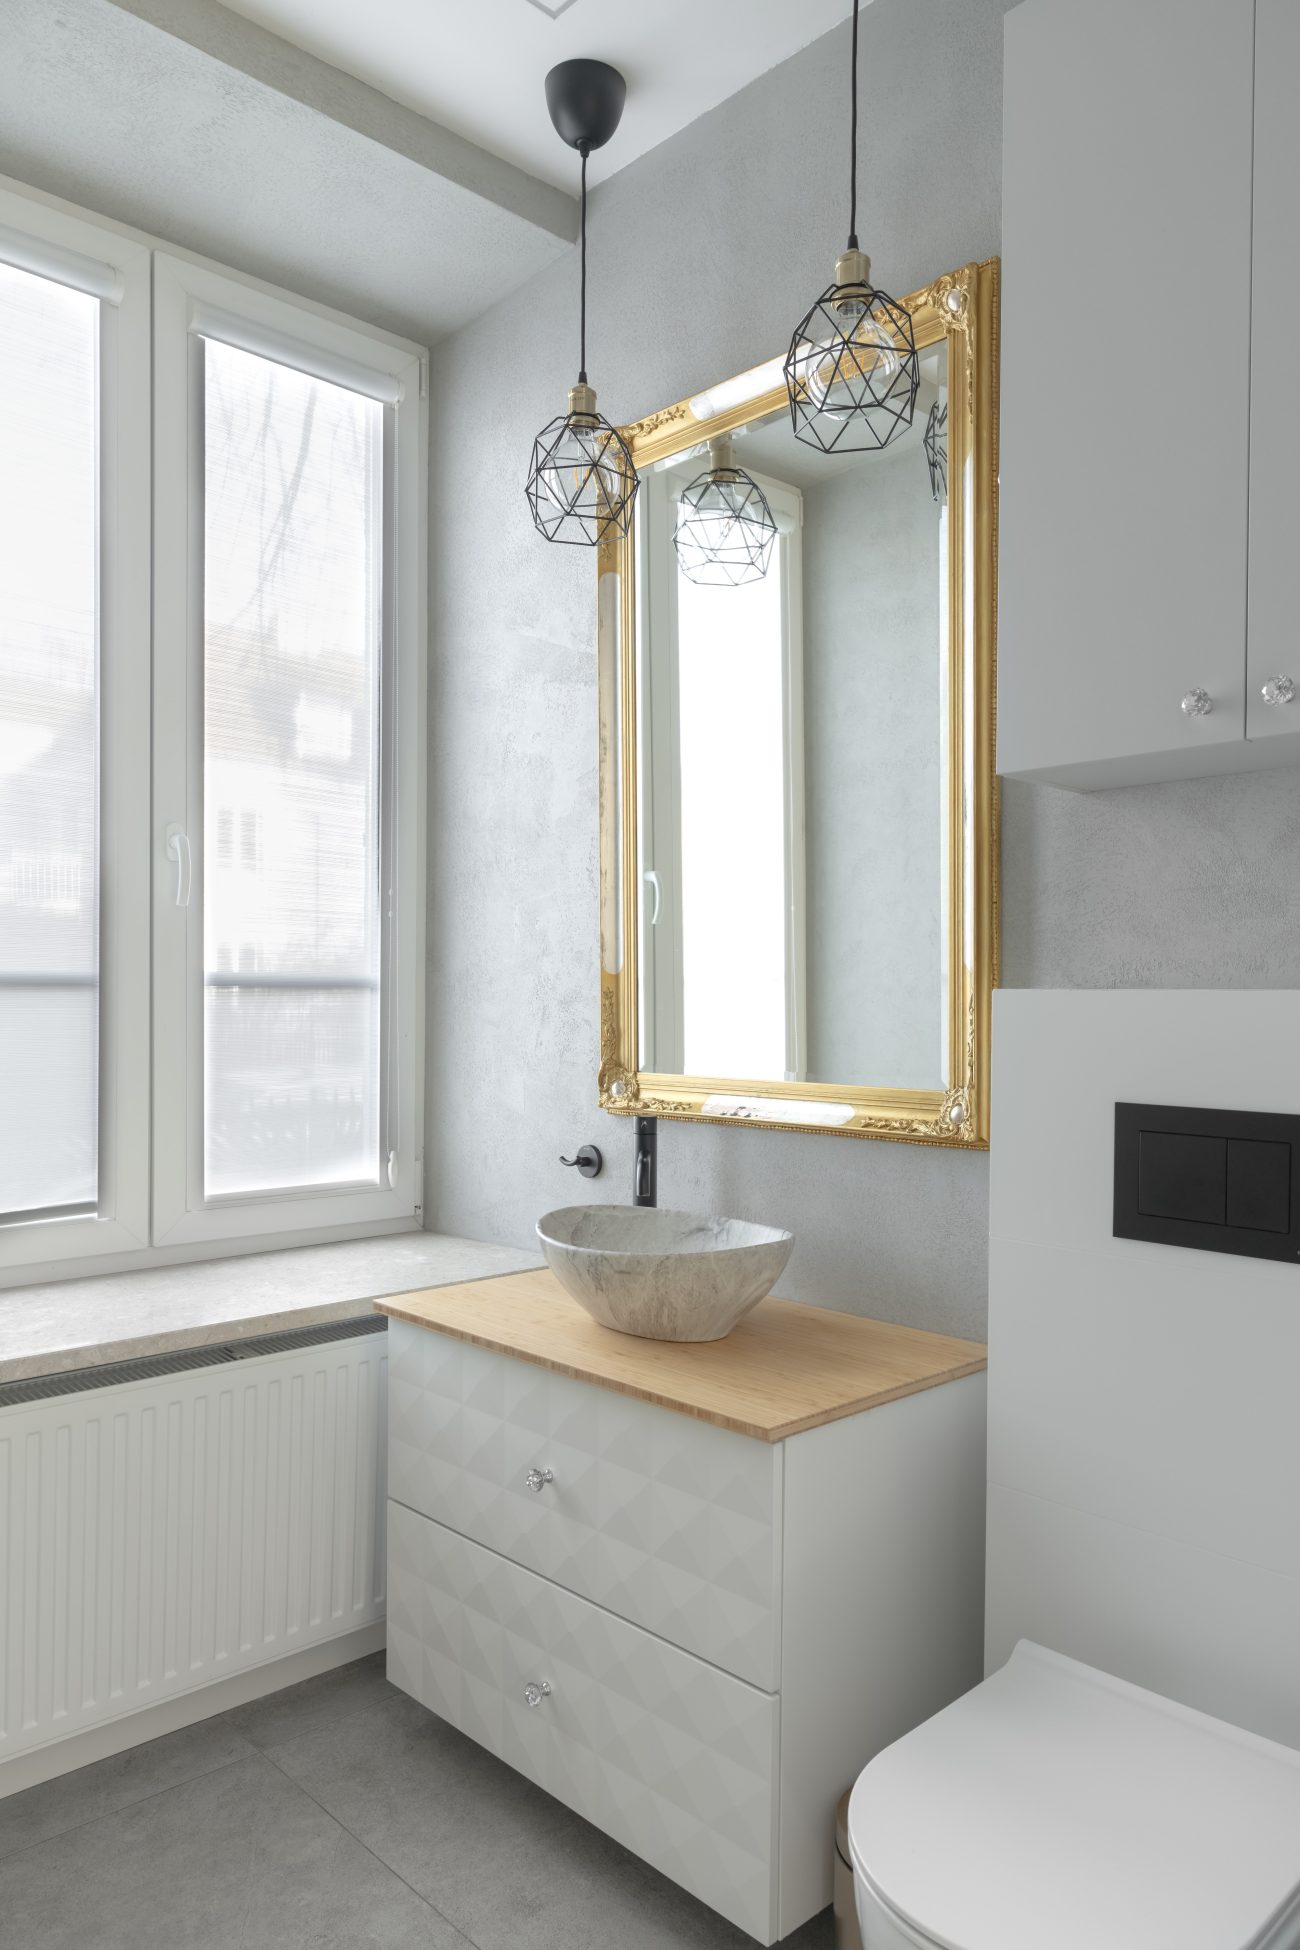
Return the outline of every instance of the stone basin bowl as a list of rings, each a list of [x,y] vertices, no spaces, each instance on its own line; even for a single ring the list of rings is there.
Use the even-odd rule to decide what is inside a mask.
[[[790,1231],[734,1219],[707,1217],[669,1210],[605,1204],[564,1208],[547,1213],[536,1226],[545,1260],[567,1292],[601,1325],[629,1335],[665,1341],[705,1342],[724,1338],[771,1289],[789,1261],[795,1238]]]

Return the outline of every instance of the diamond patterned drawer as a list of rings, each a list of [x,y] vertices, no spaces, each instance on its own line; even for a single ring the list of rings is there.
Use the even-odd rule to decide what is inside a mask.
[[[783,1445],[767,1443],[393,1319],[390,1325],[389,1494],[394,1498],[768,1692],[778,1688]],[[525,1475],[534,1466],[554,1474],[538,1493],[526,1488]]]
[[[776,1913],[777,1701],[398,1503],[389,1502],[388,1675],[402,1688],[755,1937],[770,1942]],[[525,1686],[545,1680],[551,1689],[535,1708],[526,1704]]]

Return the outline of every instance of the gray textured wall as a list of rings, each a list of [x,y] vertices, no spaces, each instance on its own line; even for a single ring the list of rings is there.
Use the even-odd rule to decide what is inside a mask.
[[[631,1128],[595,1108],[597,1013],[594,591],[591,559],[535,539],[520,491],[532,432],[563,407],[574,364],[576,265],[567,259],[438,349],[433,375],[428,1224],[473,1237],[526,1243],[538,1214],[589,1190],[557,1165],[558,1152],[588,1138],[605,1148],[610,1173],[589,1189],[611,1199],[629,1195]],[[591,370],[607,413],[630,419],[780,351],[801,308],[825,285],[844,230],[844,83],[847,30],[821,40],[601,188],[591,214]],[[1013,984],[1295,984],[1300,976],[1300,782],[1281,774],[1075,797],[1023,786],[1008,791],[1005,850],[1006,979]],[[915,1147],[744,1129],[662,1126],[661,1200],[792,1224],[800,1240],[783,1288],[800,1299],[940,1328],[982,1333],[986,1295],[987,1159]],[[902,293],[952,266],[999,249],[1002,0],[877,0],[863,15],[864,146],[859,228],[884,286]]]
[[[919,436],[915,436],[804,492],[803,536],[808,1075],[818,1080],[941,1089],[947,1085],[941,875],[943,829],[940,799],[940,521]]]

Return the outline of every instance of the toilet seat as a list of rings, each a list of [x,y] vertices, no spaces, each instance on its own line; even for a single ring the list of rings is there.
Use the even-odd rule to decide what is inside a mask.
[[[871,1950],[870,1904],[878,1904],[899,1942],[929,1950],[1300,1950],[1300,1753],[1238,1729],[1023,1640],[1000,1671],[871,1761],[854,1787],[848,1819],[850,1853],[861,1890],[865,1950]]]

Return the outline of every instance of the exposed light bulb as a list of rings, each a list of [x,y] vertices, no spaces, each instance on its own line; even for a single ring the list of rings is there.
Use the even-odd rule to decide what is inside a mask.
[[[595,510],[612,508],[624,497],[625,485],[617,464],[611,464],[607,431],[602,425],[591,427],[571,424],[559,445],[548,461],[539,468],[537,477],[538,497],[558,514],[567,513],[578,504]]]
[[[855,391],[851,382],[869,380],[877,396],[887,391],[901,369],[901,357],[888,329],[864,298],[856,294],[843,297],[833,307],[839,331],[829,334],[827,345],[814,349],[807,361],[803,380],[814,408],[840,420],[855,411],[861,396],[860,389]]]

